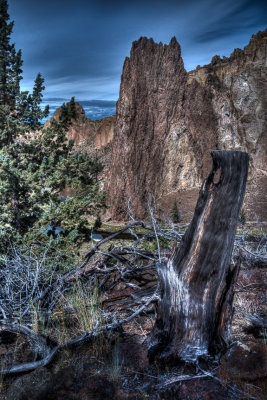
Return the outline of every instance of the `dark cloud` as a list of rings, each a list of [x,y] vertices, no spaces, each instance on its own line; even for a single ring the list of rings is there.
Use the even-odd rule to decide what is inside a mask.
[[[155,41],[167,43],[174,35],[181,44],[185,67],[189,70],[200,64],[208,63],[214,54],[228,55],[236,47],[244,47],[252,34],[264,29],[267,13],[265,1],[234,0],[222,0],[218,2],[211,0],[137,0],[133,1],[123,0],[100,0],[96,1],[84,0],[9,0],[11,17],[15,22],[13,37],[17,48],[22,48],[24,63],[24,78],[22,84],[29,89],[38,71],[45,77],[47,97],[68,98],[75,95],[78,100],[93,99],[116,100],[119,93],[120,78],[124,59],[129,55],[132,41],[136,40],[141,36],[153,37]]]
[[[264,27],[266,23],[267,9],[267,2],[257,1],[254,2],[249,0],[240,0],[233,2],[225,1],[225,13],[214,16],[214,20],[206,24],[206,30],[199,34],[196,39],[197,42],[208,42],[215,41],[219,39],[226,39],[242,33],[250,32],[257,26]]]

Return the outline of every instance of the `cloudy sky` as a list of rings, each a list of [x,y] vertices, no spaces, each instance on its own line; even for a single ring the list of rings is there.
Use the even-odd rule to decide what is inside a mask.
[[[243,48],[248,42],[252,34],[266,28],[267,14],[267,2],[263,0],[136,0],[95,0],[9,0],[9,12],[11,19],[15,21],[13,37],[17,49],[21,48],[23,52],[24,68],[22,86],[29,90],[38,71],[45,77],[46,89],[45,98],[69,98],[74,95],[76,99],[91,101],[96,100],[116,101],[119,93],[120,78],[125,57],[129,55],[132,41],[136,40],[141,36],[151,37],[158,42],[168,43],[173,35],[182,46],[182,56],[187,70],[194,69],[198,64],[202,65],[210,62],[214,54],[229,56],[235,47]]]

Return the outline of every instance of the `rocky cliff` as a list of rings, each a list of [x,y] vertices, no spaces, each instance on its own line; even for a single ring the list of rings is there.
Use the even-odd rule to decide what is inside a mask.
[[[114,127],[114,123],[115,117],[107,117],[100,120],[91,120],[85,116],[85,112],[82,106],[77,102],[75,102],[76,113],[76,117],[71,120],[71,124],[67,134],[68,140],[73,139],[75,144],[76,151],[85,151],[88,153],[92,153],[97,148],[105,147],[108,143],[112,141],[113,137]],[[44,125],[44,129],[48,127],[52,118],[55,118],[58,122],[61,112],[61,107],[59,107],[54,113],[51,119],[46,121]]]
[[[152,196],[161,207],[163,213],[168,214],[175,198],[178,202],[185,220],[190,220],[202,181],[210,167],[210,158],[209,151],[213,149],[232,149],[246,151],[250,154],[250,168],[245,207],[249,219],[254,220],[267,221],[266,211],[263,204],[267,197],[266,178],[266,139],[266,98],[267,30],[253,36],[244,50],[236,49],[229,58],[214,56],[210,64],[187,73],[184,68],[180,47],[174,37],[168,45],[156,44],[152,39],[142,38],[133,43],[130,58],[126,58],[123,70],[112,144],[109,174],[106,185],[111,206],[110,211],[111,217],[115,219],[128,218],[128,199],[131,198],[131,205],[137,217],[144,217],[148,199]]]
[[[72,119],[70,127],[67,133],[67,137],[69,140],[74,139],[74,151],[80,152],[84,152],[91,155],[93,157],[97,157],[104,167],[102,172],[99,176],[102,189],[104,185],[104,182],[108,174],[110,160],[110,143],[113,138],[115,116],[104,118],[100,120],[94,120],[87,119],[83,107],[77,102],[75,103],[76,111],[76,117]],[[61,112],[61,106],[53,114],[52,118],[59,120]],[[49,127],[51,119],[45,122],[44,127],[45,128]]]

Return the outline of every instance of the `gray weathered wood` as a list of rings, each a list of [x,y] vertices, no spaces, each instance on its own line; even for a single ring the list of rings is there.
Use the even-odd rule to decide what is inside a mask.
[[[180,246],[176,248],[168,263],[159,263],[158,268],[160,283],[160,299],[158,305],[157,319],[151,335],[148,341],[150,358],[158,357],[167,361],[180,359],[190,362],[196,361],[199,356],[203,356],[217,352],[227,345],[231,335],[231,315],[233,292],[233,284],[238,272],[238,265],[231,266],[231,259],[237,222],[244,196],[248,170],[248,157],[247,153],[232,151],[212,151],[213,167],[211,172],[202,186],[192,221],[182,240]]]

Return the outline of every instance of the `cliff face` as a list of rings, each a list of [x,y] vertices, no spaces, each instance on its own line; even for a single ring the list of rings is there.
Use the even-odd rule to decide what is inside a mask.
[[[247,151],[250,157],[250,165],[245,206],[252,220],[267,221],[266,207],[267,193],[267,184],[266,180],[267,168],[267,132],[266,121],[267,99],[267,30],[252,37],[249,44],[243,50],[237,49],[233,52],[229,59],[221,59],[215,56],[210,64],[190,73],[188,77],[189,82],[195,79],[203,86],[207,87],[212,95],[212,107],[217,121],[218,149],[231,149]]]
[[[128,214],[127,204],[130,197],[132,207],[137,217],[143,217],[149,197],[153,196],[167,214],[172,206],[174,199],[178,201],[185,220],[190,219],[202,180],[211,166],[209,151],[213,149],[232,149],[246,151],[250,154],[250,172],[245,205],[249,219],[267,221],[267,216],[264,210],[264,199],[266,199],[266,109],[266,94],[267,30],[254,36],[244,50],[236,49],[229,58],[215,56],[210,64],[187,73],[184,68],[179,45],[173,37],[169,45],[155,44],[152,39],[142,38],[133,43],[130,58],[126,58],[124,65],[116,117],[109,174],[106,185],[111,206],[110,213],[114,219],[124,219]]]

